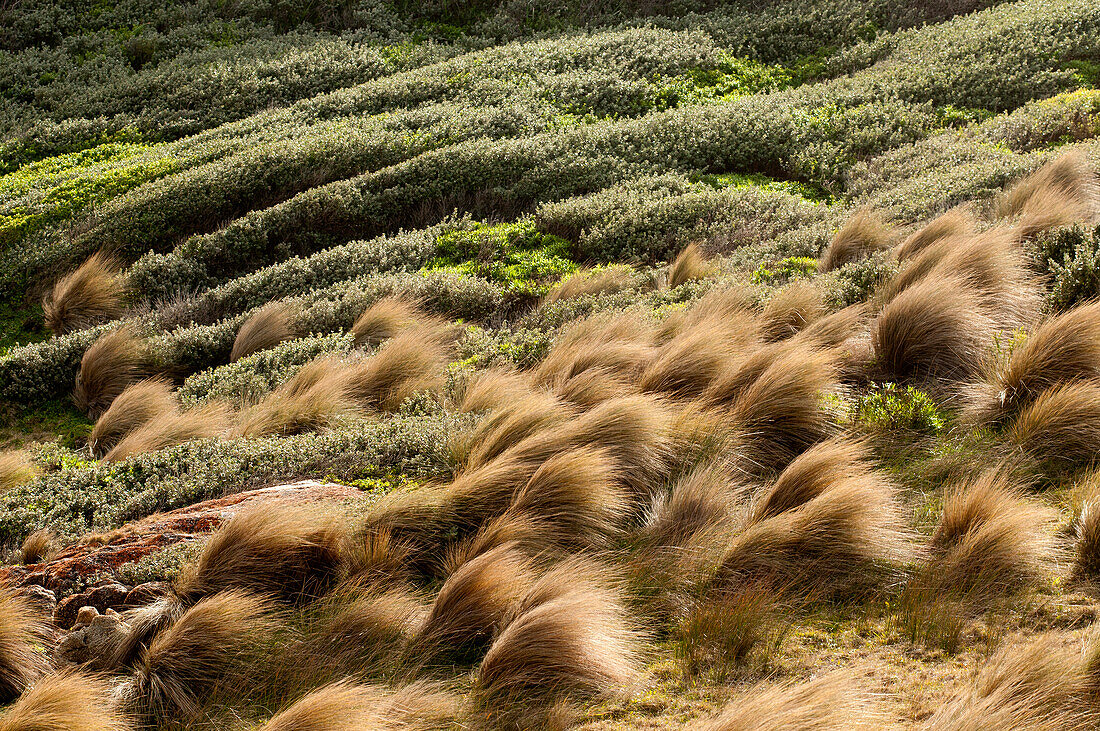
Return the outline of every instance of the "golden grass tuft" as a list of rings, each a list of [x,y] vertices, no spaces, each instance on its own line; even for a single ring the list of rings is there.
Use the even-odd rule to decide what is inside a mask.
[[[301,666],[301,674],[310,680],[318,676],[318,667],[330,667],[338,675],[379,674],[396,663],[404,647],[423,620],[427,610],[418,598],[405,588],[376,589],[368,588],[345,596],[338,593],[320,613],[320,617],[310,629],[302,647],[296,653],[295,662]]]
[[[343,528],[335,516],[293,505],[261,503],[243,510],[221,526],[206,543],[196,562],[183,568],[174,585],[176,593],[187,602],[228,589],[240,589],[279,597],[288,601],[308,601],[323,594],[336,578],[342,563]]]
[[[120,317],[124,311],[124,287],[117,263],[102,252],[96,252],[74,271],[64,276],[55,283],[52,289],[44,298],[42,304],[46,326],[57,336],[94,326]]]
[[[794,335],[827,313],[821,290],[811,283],[799,281],[787,286],[772,297],[765,306],[760,316],[761,331],[765,340],[774,341],[783,339]]]
[[[544,391],[529,390],[524,393],[517,393],[511,402],[484,418],[465,438],[468,445],[465,463],[469,469],[484,465],[538,430],[565,422],[572,414],[572,410],[551,394]]]
[[[819,317],[808,324],[795,335],[794,339],[823,348],[831,348],[841,346],[858,332],[865,324],[868,308],[864,303],[857,303],[836,312]]]
[[[805,731],[877,730],[891,727],[887,717],[872,693],[860,686],[850,675],[838,671],[807,682],[769,687],[759,686],[745,692],[717,716],[691,725],[691,731]]]
[[[239,414],[234,434],[245,437],[256,437],[270,435],[290,435],[319,430],[358,413],[358,408],[349,393],[343,364],[333,358],[319,358],[307,364],[293,377],[270,393],[263,400]]]
[[[756,585],[739,591],[727,592],[692,603],[686,614],[676,625],[673,632],[675,647],[674,653],[687,679],[704,676],[717,682],[725,682],[746,668],[755,650],[766,660],[778,649],[786,628],[781,619],[781,598],[778,593],[764,586]]]
[[[1074,524],[1074,549],[1073,578],[1100,581],[1100,475],[1094,472],[1085,480],[1084,493],[1079,512]]]
[[[667,286],[671,289],[690,281],[705,278],[709,273],[711,268],[698,245],[690,242],[677,256],[669,266]]]
[[[989,362],[994,325],[982,308],[982,297],[958,278],[946,277],[924,280],[908,288],[890,302],[872,325],[871,340],[876,365],[886,379],[900,382],[931,378],[959,381],[968,380],[978,375]]]
[[[851,262],[864,258],[877,251],[889,248],[892,243],[893,234],[880,218],[867,209],[861,209],[854,214],[836,234],[819,261],[818,268],[819,272],[829,272]]]
[[[976,233],[977,221],[970,206],[965,204],[951,209],[931,221],[905,239],[897,250],[897,258],[903,261],[910,259],[933,244],[945,239],[959,239],[969,237]]]
[[[98,457],[103,457],[123,439],[134,431],[164,417],[172,417],[179,407],[171,384],[162,379],[147,379],[133,384],[123,390],[96,422],[88,440],[92,453]]]
[[[95,418],[102,414],[125,389],[148,374],[150,365],[150,354],[146,345],[136,335],[133,329],[126,326],[100,336],[88,349],[82,357],[73,395],[76,406],[90,417]]]
[[[113,697],[109,682],[105,679],[78,672],[65,672],[45,677],[37,682],[12,705],[0,714],[0,731],[129,731],[135,728],[130,719],[119,710],[117,701]]]
[[[212,402],[181,412],[164,413],[130,432],[105,454],[104,459],[109,462],[119,462],[136,455],[155,451],[198,439],[206,439],[219,435],[227,429],[231,420],[231,411],[225,404]]]
[[[230,355],[230,362],[234,362],[246,356],[272,347],[282,342],[296,337],[295,312],[293,306],[283,302],[272,302],[258,309],[242,324],[235,338]]]
[[[31,481],[39,474],[39,469],[27,454],[23,451],[9,450],[0,453],[0,494]]]
[[[495,410],[511,404],[515,399],[524,397],[533,389],[525,376],[517,371],[499,368],[476,372],[463,384],[460,403],[460,410],[465,413],[487,410]]]
[[[597,269],[582,269],[568,276],[550,290],[543,301],[544,305],[588,295],[618,292],[631,286],[635,276],[634,270],[628,266],[610,266]]]
[[[356,346],[373,347],[407,329],[421,325],[431,317],[421,309],[418,302],[399,296],[387,296],[376,301],[360,314],[350,329]]]
[[[254,679],[249,676],[258,666],[259,646],[277,630],[278,622],[271,602],[261,597],[237,590],[220,593],[201,600],[155,637],[139,659],[130,682],[130,691],[137,707],[147,716],[161,722],[166,720],[197,721],[204,715],[204,707],[216,698],[219,706],[248,695]]]
[[[20,549],[20,562],[24,564],[35,564],[49,559],[56,549],[56,535],[48,529],[40,529],[28,535],[24,540]]]
[[[661,392],[677,398],[694,398],[703,393],[728,368],[728,363],[752,348],[757,343],[755,322],[748,322],[749,327],[738,327],[747,321],[743,319],[725,323],[714,317],[685,328],[657,349],[650,362],[646,365],[637,382],[642,391]]]
[[[831,487],[847,480],[872,480],[877,479],[868,461],[868,450],[863,443],[842,439],[835,439],[815,445],[799,456],[787,467],[754,506],[750,522],[755,523],[799,507],[822,494]],[[888,485],[873,489],[889,490]]]
[[[1100,186],[1095,173],[1084,154],[1078,150],[1071,150],[1056,157],[1006,190],[997,201],[996,214],[1004,219],[1027,213],[1029,209],[1034,213],[1041,213],[1042,206],[1054,204],[1076,208],[1083,214],[1093,213],[1100,198]]]
[[[14,699],[48,669],[47,655],[39,651],[39,646],[49,643],[49,631],[43,618],[38,617],[35,608],[28,599],[11,586],[0,586],[0,703],[7,703]]]
[[[344,380],[349,395],[365,407],[382,411],[395,411],[405,399],[418,391],[438,389],[443,381],[442,369],[446,363],[447,352],[438,329],[415,328],[403,331],[385,343],[374,355],[351,363],[346,368]]]
[[[1023,409],[1006,432],[1007,441],[1022,453],[1043,467],[1052,469],[1072,468],[1094,462],[1100,452],[1100,383],[1079,381],[1052,387],[1039,394],[1030,405]]]
[[[307,694],[264,724],[259,731],[436,731],[453,727],[458,708],[453,695],[426,683],[412,683],[392,693],[377,686],[353,683],[345,680],[324,686]]]

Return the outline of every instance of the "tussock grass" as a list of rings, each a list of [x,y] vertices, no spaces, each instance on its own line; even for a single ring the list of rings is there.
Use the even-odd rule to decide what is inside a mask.
[[[1078,307],[1044,321],[1028,335],[1025,341],[1014,348],[1006,364],[995,376],[991,384],[997,391],[994,402],[983,405],[984,416],[998,418],[1015,412],[1032,401],[1043,391],[1056,385],[1082,379],[1100,379],[1100,301]]]
[[[1071,150],[1056,157],[1006,190],[996,202],[995,211],[999,217],[1009,218],[1030,212],[1034,215],[1042,215],[1043,206],[1070,207],[1085,215],[1094,212],[1100,199],[1100,185],[1084,154],[1077,150]]]
[[[626,376],[606,368],[590,368],[558,385],[555,392],[561,400],[581,409],[590,409],[609,400],[634,394],[638,391],[637,384]]]
[[[11,586],[0,586],[0,702],[11,702],[49,668],[45,654],[39,651],[39,646],[48,643],[49,633],[44,618],[38,617],[35,609],[28,599]]]
[[[667,342],[659,347],[640,375],[638,383],[642,391],[664,393],[677,398],[695,398],[702,394],[728,368],[728,364],[749,350],[755,343],[756,329],[753,322],[749,327],[738,327],[744,320],[725,322],[712,318],[684,329]]]
[[[485,418],[464,438],[466,445],[463,450],[466,454],[465,464],[469,469],[483,466],[524,439],[543,428],[561,423],[571,416],[571,410],[553,395],[544,391],[527,390],[523,393],[516,393],[510,402]]]
[[[1090,668],[1078,649],[1057,634],[1049,633],[1022,647],[1008,646],[986,661],[972,683],[940,706],[926,724],[929,731],[968,731],[972,729],[988,729],[992,731],[1007,731],[1011,729],[1078,731],[1095,728],[1100,719],[1093,698],[1095,678],[1090,676]]]
[[[225,432],[231,421],[231,410],[224,404],[213,402],[180,412],[163,413],[130,432],[105,454],[104,459],[109,462],[119,462],[136,455],[151,452],[193,440],[210,438]]]
[[[854,214],[836,234],[820,258],[818,266],[819,272],[829,272],[846,264],[863,258],[877,251],[888,248],[892,245],[893,233],[874,213],[867,209],[861,209]]]
[[[725,682],[747,668],[754,650],[767,661],[778,648],[785,632],[785,624],[781,620],[782,608],[780,595],[764,586],[752,586],[740,591],[727,592],[695,602],[675,627],[673,634],[676,645],[674,652],[686,677],[693,678],[703,676],[716,682]]]
[[[358,413],[358,408],[350,395],[345,376],[344,366],[333,358],[323,358],[312,361],[285,383],[278,387],[257,404],[242,412],[238,417],[234,434],[245,437],[255,437],[275,434],[284,436],[322,429]]]
[[[1093,462],[1100,453],[1100,383],[1081,381],[1051,387],[1038,395],[1032,403],[1022,410],[1006,432],[1006,439],[1015,449],[1042,467],[1053,470],[1070,469]]]
[[[875,474],[867,460],[869,451],[863,443],[842,439],[835,439],[815,445],[799,456],[787,467],[754,506],[750,522],[756,523],[797,508],[819,496],[830,488],[847,480],[874,480],[882,478]],[[876,487],[868,485],[871,490],[890,490],[888,484]]]
[[[699,722],[690,726],[691,731],[784,731],[796,729],[803,731],[837,731],[841,729],[866,730],[889,728],[889,721],[872,694],[858,684],[848,673],[834,672],[809,682],[768,687],[758,686],[744,693],[716,717]]]
[[[196,562],[184,567],[174,585],[175,593],[186,602],[231,589],[245,590],[296,602],[308,601],[321,595],[337,577],[342,561],[343,528],[335,516],[293,505],[260,504],[243,510],[220,527],[205,544]]]
[[[564,327],[547,356],[533,371],[534,383],[554,388],[588,369],[597,368],[629,377],[639,372],[651,356],[654,333],[651,324],[632,314],[597,315]]]
[[[156,420],[174,415],[179,406],[170,383],[163,379],[147,379],[129,386],[119,394],[97,421],[87,441],[93,454],[98,457],[103,457],[123,439],[134,431]]]
[[[92,418],[96,418],[106,410],[114,400],[129,386],[149,374],[150,356],[147,346],[139,339],[131,327],[123,327],[105,334],[96,340],[83,355],[73,394],[73,399],[77,407]]]
[[[783,339],[794,335],[824,315],[826,311],[822,293],[819,288],[808,282],[797,281],[787,286],[771,298],[766,304],[760,316],[761,331],[765,340],[774,341]]]
[[[48,529],[41,529],[31,533],[24,539],[19,552],[20,562],[24,564],[35,564],[49,559],[56,549],[56,537],[53,532]]]
[[[705,278],[710,270],[710,266],[696,243],[689,243],[677,256],[669,266],[667,284],[669,288],[674,288],[689,281]]]
[[[595,270],[589,269],[581,269],[565,278],[551,289],[542,301],[544,305],[588,295],[618,292],[631,286],[635,275],[634,270],[625,266],[611,266]]]
[[[25,452],[17,450],[0,451],[0,494],[31,481],[38,475],[39,471],[36,465]]]
[[[357,317],[350,330],[354,337],[355,346],[373,347],[407,329],[418,325],[430,319],[417,302],[400,296],[388,296],[380,299],[371,305]]]
[[[1074,524],[1074,562],[1072,571],[1074,578],[1092,580],[1100,579],[1100,482],[1095,472],[1085,480],[1084,495],[1079,512]]]
[[[406,398],[419,391],[436,389],[442,384],[442,369],[445,364],[447,352],[437,331],[417,328],[402,332],[385,343],[376,354],[348,365],[344,378],[348,394],[365,407],[382,411],[395,411]]]
[[[260,727],[261,731],[435,731],[452,727],[457,711],[457,704],[453,696],[433,686],[423,683],[410,684],[394,692],[387,692],[377,686],[340,681],[315,690],[301,698]]]
[[[994,324],[983,312],[981,296],[958,278],[947,277],[942,279],[927,279],[907,288],[885,307],[871,327],[871,341],[877,367],[887,379],[901,382],[936,378],[951,381],[961,381],[977,377],[989,360]]]
[[[274,302],[262,307],[251,315],[241,326],[234,341],[230,356],[230,362],[234,362],[248,355],[271,348],[281,342],[292,339],[296,336],[295,313],[292,307],[286,303]]]
[[[793,337],[802,342],[810,343],[823,348],[831,348],[840,346],[854,336],[864,326],[867,315],[868,307],[863,303],[857,303],[830,314],[819,317],[808,324]]]
[[[60,278],[43,300],[42,304],[46,326],[57,336],[94,326],[120,317],[125,310],[124,301],[125,290],[117,263],[101,251],[90,257],[74,271]]]
[[[524,396],[533,389],[526,377],[517,371],[498,368],[473,373],[462,386],[459,410],[466,413],[498,409],[511,403],[516,399]]]
[[[238,590],[231,590],[202,599],[154,638],[137,663],[128,690],[135,705],[145,716],[161,721],[172,719],[190,722],[199,720],[204,714],[204,707],[215,697],[221,705],[232,699],[243,700],[256,680],[251,671],[257,670],[257,653],[262,642],[269,639],[279,626],[272,603],[264,598]]]
[[[896,252],[899,259],[904,261],[912,258],[933,244],[945,239],[959,240],[970,237],[976,233],[977,223],[972,207],[964,204],[951,209],[937,217],[909,236],[899,246]]]
[[[657,334],[659,341],[663,342],[686,330],[711,321],[722,323],[726,328],[742,330],[747,333],[752,333],[757,325],[753,310],[754,300],[752,293],[748,288],[736,285],[722,284],[712,289],[685,309],[677,309],[667,315],[657,328]]]
[[[345,549],[345,574],[355,580],[373,580],[385,582],[402,577],[408,569],[431,571],[440,566],[439,546],[463,527],[456,514],[449,488],[425,486],[414,490],[397,490],[386,494],[374,505],[366,517],[350,532]]]
[[[685,474],[674,483],[669,493],[657,495],[638,533],[640,546],[652,548],[686,548],[699,542],[700,536],[719,532],[723,540],[732,532],[735,509],[739,506],[741,489],[734,484],[723,466],[713,462],[704,462]]]
[[[176,621],[184,612],[186,608],[179,598],[173,595],[159,598],[148,604],[125,611],[122,618],[126,626],[126,631],[104,662],[105,667],[117,668],[134,666],[156,636]]]
[[[45,677],[38,681],[11,706],[0,714],[0,731],[129,731],[135,728],[131,719],[121,712],[107,680],[79,672],[66,672]]]

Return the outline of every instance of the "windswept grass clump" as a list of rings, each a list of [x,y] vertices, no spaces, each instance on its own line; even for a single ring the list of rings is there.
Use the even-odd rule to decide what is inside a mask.
[[[98,418],[126,388],[149,374],[150,366],[150,355],[147,345],[139,339],[131,327],[123,327],[100,336],[82,356],[73,394],[74,401],[78,408],[92,418]]]
[[[0,714],[0,731],[130,731],[136,727],[120,709],[109,682],[105,679],[78,672],[68,672],[47,676],[38,681],[13,704]]]
[[[893,235],[889,228],[870,210],[862,209],[855,213],[836,234],[819,260],[818,268],[819,272],[830,272],[846,264],[863,258],[877,251],[889,248],[892,242]]]
[[[291,435],[320,429],[334,424],[344,417],[354,416],[359,410],[350,393],[346,378],[347,365],[334,358],[323,357],[306,364],[297,374],[269,394],[261,401],[242,412],[238,417],[235,433],[246,438],[270,435]]]
[[[155,451],[193,440],[211,438],[225,431],[231,418],[228,406],[214,402],[183,411],[162,413],[129,432],[103,456],[107,462],[119,462],[136,455]]]
[[[74,271],[59,279],[43,300],[43,309],[46,325],[55,335],[61,335],[113,320],[121,316],[125,309],[123,298],[125,291],[117,263],[101,251],[90,257]]]
[[[581,269],[568,276],[552,288],[542,301],[546,305],[587,295],[618,292],[631,286],[635,276],[634,270],[626,266],[610,266],[597,269]]]
[[[1100,580],[1100,489],[1097,474],[1093,473],[1084,480],[1084,494],[1078,514],[1074,523],[1074,558],[1072,572],[1073,578],[1090,581]]]
[[[148,379],[129,386],[120,393],[97,421],[88,439],[88,444],[95,456],[103,457],[132,432],[162,418],[171,418],[179,408],[172,386],[164,379]]]
[[[1078,381],[1052,387],[1040,393],[1031,404],[1024,408],[1006,431],[1006,439],[1015,450],[1041,467],[1052,469],[1070,469],[1092,463],[1100,452],[1100,382]]]
[[[709,273],[710,268],[698,245],[690,242],[677,256],[669,266],[667,284],[670,289],[690,281],[704,278]]]
[[[429,317],[414,300],[397,296],[388,296],[380,299],[368,307],[357,317],[350,330],[353,335],[356,346],[374,347],[404,330],[419,325],[423,325]]]
[[[41,529],[28,535],[22,544],[19,553],[19,561],[24,564],[35,564],[48,559],[56,549],[56,536],[48,529]]]
[[[0,494],[31,481],[38,474],[39,470],[35,464],[25,452],[16,450],[0,451]]]
[[[976,231],[976,221],[972,209],[965,204],[951,209],[931,221],[905,239],[897,250],[897,257],[903,261],[910,259],[932,245],[944,240],[957,240],[972,236]]]
[[[793,336],[823,316],[826,311],[822,293],[819,288],[807,282],[796,282],[787,286],[768,301],[760,316],[761,332],[765,340],[776,341]]]
[[[390,693],[380,687],[348,681],[338,681],[313,691],[301,698],[269,720],[258,731],[436,731],[453,727],[457,712],[457,704],[450,694],[423,683],[414,683]]]
[[[39,617],[32,603],[11,586],[0,586],[0,702],[11,702],[48,670],[48,659],[39,647],[47,643],[49,634],[44,618]]]
[[[230,356],[230,363],[249,355],[273,347],[279,343],[294,338],[296,333],[295,312],[287,303],[275,302],[264,306],[251,315],[240,328],[234,340]]]
[[[402,332],[385,343],[375,355],[348,364],[343,379],[348,395],[366,408],[387,411],[396,410],[405,399],[418,391],[436,389],[442,384],[442,369],[446,361],[447,347],[440,341],[440,332],[427,328],[417,328]]]
[[[1005,218],[1017,217],[1022,237],[1029,238],[1042,231],[1082,220],[1092,219],[1100,210],[1100,181],[1081,151],[1070,151],[1056,157],[1006,191],[996,203],[996,215]]]

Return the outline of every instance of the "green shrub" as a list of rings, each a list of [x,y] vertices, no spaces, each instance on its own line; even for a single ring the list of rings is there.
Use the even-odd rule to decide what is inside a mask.
[[[854,418],[864,427],[874,431],[913,431],[932,435],[940,433],[945,428],[946,422],[935,402],[923,392],[910,386],[900,387],[892,383],[886,383],[859,397],[854,406]]]

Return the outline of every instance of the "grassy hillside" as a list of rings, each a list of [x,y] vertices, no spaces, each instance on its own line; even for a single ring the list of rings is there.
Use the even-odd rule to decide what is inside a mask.
[[[367,729],[1090,729],[1100,724],[1100,648],[1093,623],[1100,608],[1100,303],[1100,7],[1090,0],[841,0],[619,2],[334,0],[12,1],[0,4],[0,549],[5,564],[33,566],[63,546],[98,545],[128,522],[250,489],[311,477],[358,487],[362,499],[310,509],[278,505],[237,514],[202,545],[80,580],[169,581],[164,597],[122,614],[106,654],[73,671],[53,649],[68,627],[40,622],[22,586],[0,593],[0,731],[58,713],[59,729]]]

